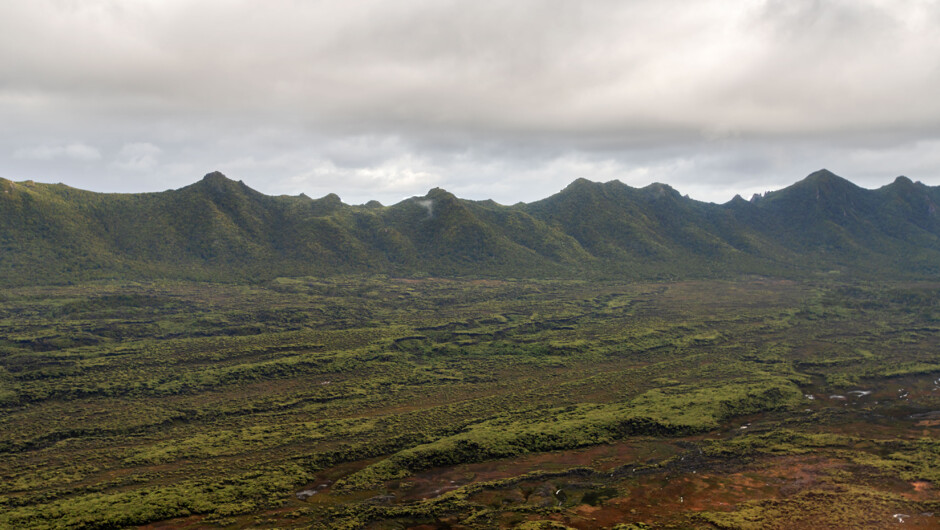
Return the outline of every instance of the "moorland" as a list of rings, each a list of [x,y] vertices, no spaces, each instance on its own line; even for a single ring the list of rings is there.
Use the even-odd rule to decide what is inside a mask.
[[[580,181],[542,202],[511,206],[460,200],[441,190],[394,205],[345,206],[337,198],[267,197],[214,173],[191,187],[158,194],[105,195],[49,184],[0,182],[0,268],[4,272],[0,301],[0,526],[15,528],[227,527],[380,528],[825,528],[936,527],[940,506],[940,311],[938,190],[901,178],[878,190],[865,190],[824,171],[783,190],[722,205],[697,203],[660,184],[637,190],[620,184]]]

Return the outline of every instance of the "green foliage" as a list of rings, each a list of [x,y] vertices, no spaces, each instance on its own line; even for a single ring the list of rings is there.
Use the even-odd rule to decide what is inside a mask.
[[[937,444],[916,429],[876,439],[866,433],[845,433],[852,425],[890,417],[915,425],[912,413],[938,409],[932,388],[939,334],[926,313],[938,288],[934,283],[875,284],[765,280],[629,283],[611,281],[398,279],[383,276],[279,278],[263,284],[227,284],[166,280],[147,282],[96,281],[71,285],[3,289],[0,301],[0,528],[123,527],[188,517],[191,524],[358,528],[372,522],[500,527],[572,513],[581,503],[616,510],[636,481],[662,472],[678,477],[710,465],[724,466],[761,459],[824,456],[844,461],[845,485],[862,473],[897,481],[940,480]],[[567,460],[572,454],[629,445],[600,468]],[[741,517],[781,516],[794,505],[745,505]],[[827,401],[830,387],[852,383],[839,391],[873,388],[882,395]],[[453,473],[436,494],[424,485],[443,472]],[[922,409],[897,396],[903,386]],[[308,489],[320,492],[301,502],[294,494]],[[710,521],[733,521],[721,514],[704,516]],[[551,491],[568,491],[561,505]]]
[[[61,185],[0,181],[0,285],[33,285],[101,279],[142,279],[173,278],[230,282],[270,280],[278,276],[365,274],[464,276],[495,278],[625,278],[634,279],[723,278],[752,274],[805,278],[832,272],[870,278],[886,277],[933,278],[940,269],[940,222],[935,214],[939,189],[901,180],[878,190],[865,190],[823,170],[794,185],[751,202],[738,199],[723,205],[697,202],[660,183],[637,190],[616,181],[601,184],[579,179],[557,194],[537,202],[504,207],[491,201],[464,201],[439,188],[389,207],[345,205],[333,194],[319,199],[264,195],[214,172],[191,186],[159,193],[97,194]],[[936,304],[926,310],[935,319]]]
[[[696,518],[718,528],[758,529],[771,528],[775,529],[824,527],[843,528],[882,527],[899,523],[890,514],[913,512],[911,503],[899,495],[874,492],[865,488],[848,486],[832,490],[809,490],[785,499],[750,502],[731,512],[710,512],[697,514]]]

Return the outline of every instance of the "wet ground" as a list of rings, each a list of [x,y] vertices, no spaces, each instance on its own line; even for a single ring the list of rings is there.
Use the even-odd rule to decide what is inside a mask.
[[[520,515],[519,507],[556,508],[561,512],[549,518],[574,528],[602,528],[625,522],[643,522],[651,525],[688,521],[688,514],[698,512],[733,511],[746,501],[785,499],[806,491],[838,489],[841,482],[862,483],[876,491],[884,491],[918,503],[940,501],[938,487],[928,481],[907,481],[864,469],[838,453],[825,452],[779,456],[763,456],[749,460],[745,470],[734,462],[714,461],[697,455],[692,447],[704,439],[728,440],[797,425],[805,432],[826,432],[857,438],[857,450],[864,450],[875,441],[937,438],[940,421],[940,380],[935,376],[909,376],[846,389],[836,393],[810,387],[805,390],[806,406],[802,411],[749,416],[728,423],[722,431],[705,436],[680,439],[643,439],[573,451],[564,451],[425,471],[395,485],[400,491],[393,502],[411,502],[430,498],[474,482],[504,479],[536,470],[544,471],[586,466],[598,472],[590,477],[577,476],[520,482],[509,487],[483,491],[472,496],[471,500],[485,506],[512,508],[504,513],[500,525],[510,527],[525,520],[545,517]],[[940,517],[902,502],[883,506],[880,513],[869,513],[873,527],[940,528]],[[675,456],[679,458],[676,464],[660,470],[643,469],[646,465]],[[446,527],[442,524],[422,528]]]
[[[429,469],[400,480],[387,482],[382,489],[340,494],[332,491],[333,482],[375,461],[348,463],[321,471],[315,480],[299,489],[283,509],[269,511],[267,523],[281,522],[287,526],[303,524],[304,518],[278,519],[298,507],[323,508],[349,504],[407,506],[435,500],[447,492],[463,489],[472,504],[488,509],[492,515],[483,526],[465,522],[461,513],[439,515],[431,519],[372,522],[369,528],[409,528],[420,529],[498,527],[510,528],[527,521],[550,520],[577,529],[608,528],[627,521],[659,526],[715,528],[707,517],[697,518],[695,514],[732,513],[761,500],[780,504],[785,510],[789,499],[805,499],[806,494],[831,495],[837,500],[859,488],[888,499],[864,506],[855,520],[850,513],[841,517],[864,522],[849,526],[873,528],[940,528],[940,515],[921,508],[926,505],[940,505],[940,485],[924,480],[908,480],[852,462],[851,451],[885,452],[877,445],[891,440],[937,439],[940,435],[940,380],[937,374],[890,379],[833,392],[815,386],[804,389],[805,407],[800,410],[735,418],[718,431],[699,436],[680,438],[635,438],[612,444]],[[782,428],[808,433],[829,433],[851,438],[852,442],[836,450],[809,450],[796,454],[757,454],[741,460],[709,457],[700,449],[710,441],[732,441],[769,433]],[[810,508],[800,521],[802,527],[839,528],[830,523],[824,505]],[[200,527],[198,519],[176,520],[176,526]],[[250,521],[238,520],[234,527],[252,527]],[[466,489],[508,479],[505,484]],[[529,479],[523,475],[541,471],[541,476]]]

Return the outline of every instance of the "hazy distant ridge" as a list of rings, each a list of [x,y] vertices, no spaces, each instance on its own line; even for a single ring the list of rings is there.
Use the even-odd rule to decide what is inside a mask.
[[[386,207],[373,202],[362,206],[346,205],[333,193],[322,198],[267,196],[215,172],[191,186],[159,193],[100,194],[57,185],[0,180],[0,280],[7,284],[52,282],[111,277],[138,278],[171,277],[204,279],[269,278],[274,276],[367,273],[520,277],[571,276],[642,278],[735,276],[741,274],[799,275],[838,272],[870,276],[882,274],[922,277],[940,274],[940,187],[929,187],[902,177],[876,190],[866,190],[823,169],[784,189],[748,201],[738,197],[723,205],[695,201],[660,183],[636,189],[616,181],[600,183],[579,179],[557,194],[537,202],[508,206],[460,199],[441,189]]]

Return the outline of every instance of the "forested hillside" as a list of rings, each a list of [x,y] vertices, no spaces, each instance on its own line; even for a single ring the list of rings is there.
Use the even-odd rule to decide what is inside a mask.
[[[581,277],[649,279],[720,277],[752,273],[795,277],[836,272],[865,276],[928,277],[940,272],[940,223],[937,212],[940,190],[902,177],[877,190],[866,190],[823,169],[790,187],[745,201],[739,197],[723,205],[695,201],[660,183],[637,189],[616,181],[597,183],[579,179],[555,195],[534,203],[505,206],[489,201],[462,200],[440,188],[388,207],[374,202],[356,206],[344,204],[333,194],[321,198],[268,196],[214,172],[191,186],[159,193],[106,194],[83,191],[63,185],[0,180],[0,281],[7,285],[47,283],[106,278],[147,279],[166,277],[207,280],[265,280],[280,276],[379,273],[410,276],[537,277],[550,278]]]

